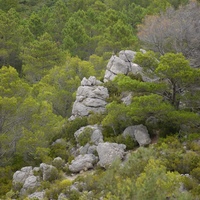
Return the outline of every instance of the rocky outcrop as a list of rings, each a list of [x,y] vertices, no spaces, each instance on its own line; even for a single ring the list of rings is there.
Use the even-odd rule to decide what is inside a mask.
[[[43,200],[45,196],[45,192],[43,191],[41,192],[35,192],[32,194],[28,195],[28,198],[31,200],[35,200],[35,199],[39,200]]]
[[[21,189],[20,193],[22,194],[26,194],[27,191],[29,191],[29,192],[33,190],[39,186],[40,186],[40,178],[41,177],[32,175],[30,176],[26,179],[22,189]]]
[[[16,190],[20,191],[21,196],[29,191],[31,191],[40,185],[40,180],[39,176],[34,176],[33,174],[33,170],[31,166],[29,166],[21,168],[21,170],[15,172],[13,176],[13,186]]]
[[[136,53],[135,51],[129,50],[123,50],[119,52],[119,58],[126,62],[132,62],[134,60]]]
[[[123,137],[130,136],[133,140],[138,142],[140,146],[144,146],[150,144],[151,142],[151,140],[147,129],[144,125],[140,124],[141,125],[130,126],[125,129],[123,133]]]
[[[98,125],[87,125],[89,126],[82,127],[74,133],[74,137],[75,137],[77,143],[77,147],[75,151],[73,152],[73,156],[75,156],[87,154],[92,154],[96,155],[96,149],[98,144],[103,142],[103,140],[102,127]],[[83,141],[84,139],[84,143],[83,145]]]
[[[100,86],[101,81],[95,80],[97,79],[93,76],[92,76],[87,79],[85,77],[81,82],[81,86],[78,88],[76,96],[76,100],[73,105],[72,111],[72,115],[70,119],[71,120],[75,119],[77,117],[87,116],[92,112],[96,113],[96,112],[100,113],[105,112],[105,107],[107,104],[106,100],[109,96],[107,88]]]
[[[151,78],[145,75],[145,74],[143,71],[142,67],[135,63],[133,63],[136,53],[135,51],[128,50],[124,50],[119,52],[119,57],[115,55],[112,56],[109,61],[107,65],[105,74],[104,78],[104,82],[112,81],[118,74],[122,74],[127,75],[130,73],[137,75],[139,74],[144,82],[153,82],[158,81],[158,79],[157,77]],[[141,49],[140,51],[143,53],[147,52],[146,51]]]
[[[79,141],[78,139],[83,133],[84,135],[84,131],[89,130],[91,131],[90,137],[88,142],[91,144],[99,145],[98,144],[98,143],[103,142],[102,128],[100,126],[96,125],[87,125],[89,126],[82,127],[74,133],[74,136],[77,142]]]
[[[58,171],[54,166],[43,163],[40,164],[40,169],[42,172],[42,179],[45,181],[50,181],[55,180],[58,176]]]
[[[99,165],[105,168],[109,167],[116,159],[123,159],[123,158],[125,154],[126,145],[122,144],[112,143],[107,142],[103,143],[99,143],[97,147],[97,151],[99,158],[98,166]]]
[[[84,155],[80,155],[75,158],[71,163],[71,165],[69,165],[69,170],[72,172],[76,173],[82,171],[82,170],[85,171],[94,167],[94,163],[95,165],[98,159],[97,157],[92,154],[86,154]]]
[[[104,78],[104,82],[111,81],[117,76],[115,75],[122,74],[126,75],[131,72],[132,73],[136,75],[137,74],[142,74],[142,68],[138,65],[132,62],[136,53],[136,52],[129,50],[119,51],[119,57],[118,57],[115,55],[111,57],[107,65],[105,74]]]
[[[18,184],[19,184],[23,185],[28,177],[33,175],[32,167],[30,166],[25,167],[21,168],[21,170],[15,172],[13,176],[13,184],[14,186]]]

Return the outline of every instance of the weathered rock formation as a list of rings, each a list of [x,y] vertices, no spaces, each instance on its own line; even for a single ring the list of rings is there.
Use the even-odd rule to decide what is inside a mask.
[[[102,131],[101,127],[97,125],[87,125],[89,126],[82,127],[74,133],[74,136],[77,142],[80,140],[78,140],[79,136],[80,136],[85,133],[83,132],[88,129],[91,130],[91,134],[90,139],[88,142],[93,144],[98,145],[98,143],[103,142],[103,138]]]
[[[159,80],[155,76],[153,79],[145,75],[142,68],[138,64],[134,63],[133,62],[134,56],[135,58],[136,52],[134,51],[128,50],[124,50],[119,52],[119,57],[115,55],[112,56],[109,61],[107,65],[105,74],[104,78],[104,82],[111,81],[119,74],[122,74],[127,75],[130,73],[134,74],[135,75],[140,75],[143,81],[147,82],[151,82]],[[141,50],[143,49],[139,50],[143,53],[145,53],[145,50]]]
[[[43,163],[40,164],[40,169],[42,172],[42,179],[45,181],[51,181],[56,179],[58,175],[58,170],[54,166]]]
[[[45,192],[43,191],[39,192],[34,192],[33,194],[29,195],[28,194],[28,198],[31,200],[32,198],[33,200],[38,199],[39,200],[43,200],[45,196]]]
[[[24,194],[28,191],[29,191],[33,190],[39,186],[40,186],[40,178],[41,177],[32,175],[30,176],[26,179],[22,189],[21,189],[20,193],[23,194]]]
[[[106,168],[110,166],[116,159],[123,159],[123,158],[125,154],[126,145],[122,144],[112,143],[106,142],[104,143],[99,143],[97,147],[97,152],[99,157],[99,161],[98,164],[102,167]]]
[[[29,166],[21,168],[21,170],[15,172],[13,176],[13,184],[14,186],[18,184],[19,184],[23,185],[28,177],[33,175],[32,166]]]
[[[83,170],[85,171],[94,167],[94,164],[96,164],[98,160],[98,158],[92,154],[86,154],[84,155],[80,155],[75,158],[71,163],[71,165],[69,165],[69,170],[72,172],[79,172]]]
[[[109,96],[107,88],[100,86],[101,82],[97,80],[96,79],[94,76],[92,76],[87,79],[85,77],[81,82],[81,86],[78,88],[76,96],[76,100],[73,105],[72,111],[72,115],[70,119],[71,120],[75,119],[77,117],[87,116],[92,112],[96,113],[97,112],[101,113],[104,112],[105,112],[105,107],[107,104],[106,100]]]
[[[140,146],[144,146],[150,144],[151,142],[151,140],[147,129],[145,125],[139,124],[141,125],[130,126],[125,129],[123,133],[123,137],[130,136],[133,140],[138,142]]]
[[[34,176],[33,174],[33,170],[31,166],[27,166],[29,167],[25,167],[21,168],[21,170],[15,172],[13,176],[13,185],[15,189],[19,190],[21,195],[25,194],[26,192],[34,189],[40,185],[40,180],[39,176]]]
[[[114,79],[118,74],[122,74],[126,75],[131,72],[132,73],[136,75],[137,74],[142,74],[142,68],[138,65],[132,62],[136,53],[136,52],[129,50],[124,50],[119,52],[119,57],[118,57],[115,55],[111,57],[107,65],[105,74],[104,78],[104,82],[110,81]]]

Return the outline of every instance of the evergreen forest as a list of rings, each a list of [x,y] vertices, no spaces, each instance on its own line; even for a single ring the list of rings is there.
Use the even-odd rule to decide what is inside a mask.
[[[65,164],[57,162],[57,170],[49,181],[42,181],[38,188],[28,194],[37,191],[45,191],[44,199],[99,200],[200,200],[200,0],[0,0],[0,199],[30,199],[27,194],[20,195],[19,191],[21,185],[13,186],[13,174],[23,167],[29,166],[36,167],[43,163],[51,164],[55,157],[60,157]],[[117,159],[107,170],[96,165],[93,171],[79,176],[74,180],[69,180],[65,178],[70,172],[66,163],[70,163],[74,158],[70,150],[77,145],[73,134],[82,127],[97,124],[102,127],[105,142],[125,144],[127,150],[130,154],[125,163]],[[76,99],[76,92],[84,77],[95,76],[109,92],[105,113],[91,113],[89,116],[70,120],[73,104]],[[113,81],[103,82],[106,67],[112,55],[117,55],[122,50],[131,50],[137,52],[133,62],[142,67],[145,75],[151,78],[158,78],[159,82],[144,82],[140,75],[131,74],[125,75],[119,73]],[[146,125],[153,143],[147,146],[141,147],[136,143],[131,142],[129,138],[123,138],[122,134],[126,127],[141,124]],[[130,105],[125,105],[121,100],[124,93],[134,93]],[[79,183],[79,191],[69,189],[75,182]],[[87,143],[87,134],[80,140],[83,144]],[[51,145],[58,139],[62,139],[62,143]],[[57,198],[62,192],[66,197]]]

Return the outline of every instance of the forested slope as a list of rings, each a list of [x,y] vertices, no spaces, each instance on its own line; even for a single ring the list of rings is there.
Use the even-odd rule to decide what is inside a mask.
[[[101,189],[105,188],[104,199],[142,199],[144,189],[147,188],[146,198],[152,198],[151,194],[158,185],[155,180],[151,180],[152,176],[162,175],[160,179],[161,187],[155,195],[155,199],[163,199],[167,196],[174,198],[170,190],[174,187],[173,182],[177,184],[184,181],[176,179],[176,174],[189,174],[194,177],[185,181],[187,193],[185,198],[200,199],[199,178],[200,162],[199,155],[200,151],[199,140],[200,119],[199,115],[200,103],[200,69],[200,48],[200,7],[198,1],[178,0],[84,0],[0,0],[0,189],[0,196],[4,196],[12,187],[12,176],[14,172],[24,166],[36,166],[42,162],[49,163],[58,155],[68,163],[73,159],[68,151],[76,144],[73,133],[81,127],[90,124],[101,124],[104,129],[104,138],[110,142],[125,143],[132,150],[136,147],[121,138],[121,134],[127,126],[138,124],[146,124],[152,138],[159,136],[161,142],[152,149],[142,149],[137,155],[133,155],[130,162],[137,163],[135,172],[130,176],[133,163],[126,165],[108,180],[107,176],[114,173],[119,166],[118,162],[107,172],[99,172],[97,176],[87,178],[87,191],[94,191],[93,199],[101,197]],[[71,115],[72,106],[76,96],[76,90],[84,77],[94,76],[102,81],[109,58],[120,51],[127,49],[138,51],[134,61],[143,68],[145,75],[151,78],[158,78],[160,82],[144,82],[140,77],[129,73],[128,76],[120,75],[114,80],[103,84],[108,90],[110,95],[106,113],[96,114],[69,122],[68,119]],[[135,94],[132,102],[128,107],[121,103],[122,92],[130,92]],[[63,138],[66,144],[55,147],[51,145],[57,138]],[[159,119],[159,123],[149,123],[145,120],[151,117]],[[177,187],[173,194],[178,199],[184,199],[183,195],[179,195]],[[144,54],[140,52],[141,47],[148,51]],[[160,195],[165,189],[167,194]],[[53,188],[49,193],[56,193]],[[156,184],[149,188],[152,182]],[[82,198],[88,198],[86,193]],[[120,181],[123,176],[124,184]],[[139,171],[138,166],[143,166]],[[144,160],[138,160],[141,156]],[[114,193],[118,189],[118,194]],[[95,182],[94,186],[91,182]]]

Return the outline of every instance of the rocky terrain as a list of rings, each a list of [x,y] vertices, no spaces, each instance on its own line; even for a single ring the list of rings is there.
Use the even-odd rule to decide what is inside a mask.
[[[60,167],[66,166],[71,174],[83,173],[96,167],[99,166],[106,169],[117,159],[124,160],[127,154],[126,151],[126,145],[116,143],[104,142],[101,125],[89,125],[85,127],[82,127],[73,134],[77,143],[77,144],[70,153],[75,157],[70,163],[65,163],[61,158],[57,157],[53,160],[51,165],[42,163],[37,167],[27,166],[14,173],[13,178],[13,187],[19,191],[20,196],[28,194],[29,199],[43,199],[44,197],[45,191],[39,191],[37,190],[43,181],[48,181],[55,180],[58,176],[58,171]],[[88,78],[83,78],[81,85],[77,90],[76,95],[76,100],[73,105],[72,114],[69,120],[73,120],[79,117],[89,116],[92,113],[102,113],[106,111],[107,99],[109,95],[107,88],[104,87],[102,82],[98,80],[93,75]],[[130,72],[137,74],[141,74],[146,81],[147,79],[142,73],[142,68],[136,64],[131,62],[135,56],[136,52],[129,50],[119,52],[119,57],[113,55],[110,59],[107,66],[103,82],[112,81],[117,74],[122,74],[126,75]],[[140,125],[130,126],[125,129],[122,135],[125,137],[129,136],[133,142],[137,142],[141,146],[146,146],[150,144],[151,140],[147,128],[141,124]],[[58,139],[55,143],[62,142],[62,139]],[[70,188],[76,188],[76,181],[74,186],[73,184]],[[126,102],[127,98],[122,101]],[[61,197],[57,199],[63,199]]]

